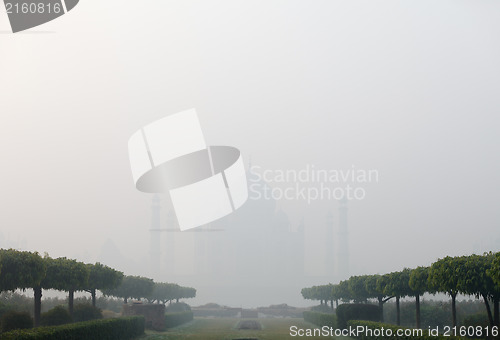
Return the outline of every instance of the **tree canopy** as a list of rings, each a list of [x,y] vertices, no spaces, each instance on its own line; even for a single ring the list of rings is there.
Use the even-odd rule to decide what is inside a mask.
[[[86,265],[75,260],[62,257],[54,259],[46,257],[47,269],[46,275],[41,282],[41,287],[45,289],[54,289],[62,291],[77,291],[84,290],[88,284],[89,270]]]
[[[37,252],[19,251],[12,249],[7,250],[3,249],[0,249],[1,268],[0,277],[0,291],[32,288],[39,284],[46,275],[46,266],[41,256]]]
[[[118,287],[121,283],[123,279],[123,273],[114,269],[97,262],[96,264],[86,264],[89,271],[89,276],[87,284],[85,290],[91,293],[93,306],[95,306],[96,300],[96,290],[100,290],[113,289]]]
[[[153,280],[145,277],[137,276],[124,276],[122,282],[118,287],[111,289],[103,289],[103,294],[123,298],[126,304],[128,300],[130,298],[138,299],[151,297],[150,296],[153,291],[154,285]]]
[[[180,288],[179,284],[169,283],[160,282],[158,283],[154,283],[154,288],[151,295],[149,296],[150,301],[156,301],[159,303],[165,304],[168,302],[177,298],[177,292]]]

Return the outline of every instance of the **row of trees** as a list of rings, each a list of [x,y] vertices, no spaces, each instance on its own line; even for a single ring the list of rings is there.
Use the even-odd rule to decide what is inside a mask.
[[[302,296],[306,299],[317,300],[326,305],[329,300],[332,308],[334,300],[337,307],[339,301],[348,302],[365,302],[369,299],[377,299],[381,313],[381,321],[383,321],[383,304],[389,300],[395,297],[397,316],[397,324],[400,325],[400,299],[406,297],[414,297],[416,305],[416,327],[421,328],[420,315],[420,297],[426,293],[434,294],[440,292],[449,295],[452,301],[452,318],[453,326],[457,325],[456,306],[456,298],[458,294],[473,296],[483,299],[491,326],[499,326],[500,313],[499,309],[500,291],[500,253],[489,253],[482,255],[475,255],[456,257],[446,257],[435,262],[430,267],[418,267],[414,269],[406,268],[398,272],[394,272],[383,275],[373,275],[353,276],[346,280],[338,283],[311,287],[302,289]]]
[[[125,304],[127,303],[129,298],[138,299],[144,298],[151,303],[155,302],[165,304],[173,300],[179,303],[179,299],[186,299],[196,297],[196,289],[189,287],[184,287],[174,283],[155,282],[151,279],[139,276],[125,276],[119,286],[109,289],[105,289],[102,291],[104,295],[123,298]]]
[[[179,303],[179,299],[183,299],[192,298],[196,297],[196,289],[189,287],[183,287],[173,283],[156,283],[152,292],[147,298],[150,303],[154,303],[155,302],[165,304],[170,301],[175,300]]]
[[[74,292],[83,291],[90,293],[92,298],[92,304],[95,308],[96,300],[96,291],[100,290],[104,295],[123,298],[125,304],[129,298],[139,299],[143,298],[165,303],[174,299],[189,298],[195,297],[197,291],[193,288],[184,287],[168,283],[156,283],[151,279],[138,276],[126,276],[121,272],[100,263],[87,264],[63,257],[54,259],[47,255],[43,257],[34,252],[0,249],[0,291],[14,291],[18,289],[33,289],[34,295],[34,325],[38,326],[40,321],[42,292],[45,288],[68,292],[68,308],[70,315],[73,315]]]

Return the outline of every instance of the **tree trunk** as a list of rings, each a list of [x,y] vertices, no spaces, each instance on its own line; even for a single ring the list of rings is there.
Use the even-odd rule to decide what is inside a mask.
[[[333,304],[333,300],[330,300],[331,309],[334,310]]]
[[[91,289],[92,305],[94,307],[96,307],[96,289]]]
[[[338,300],[339,299],[335,300],[336,304],[336,308],[338,308]]]
[[[383,298],[382,296],[378,296],[379,310],[380,315],[379,319],[380,317],[380,322],[384,323],[383,307],[384,301],[383,303]]]
[[[36,286],[38,287],[33,288],[34,292],[34,327],[38,327],[40,325],[41,307],[42,289],[40,286]]]
[[[396,304],[397,320],[397,325],[400,326],[400,297],[398,296],[396,296]]]
[[[73,290],[69,290],[68,307],[70,316],[73,317],[73,308],[74,296],[74,292]]]
[[[487,312],[489,321],[491,326],[493,327],[494,326],[494,322],[489,303],[488,298],[486,294],[481,294],[482,296],[483,297]]]
[[[452,300],[452,326],[455,327],[457,326],[457,322],[456,307],[456,295],[458,294],[454,293],[456,294],[451,294]]]
[[[493,300],[494,306],[494,325],[498,327],[500,327],[500,314],[499,316],[500,311],[499,304],[500,300],[500,296],[495,296]]]
[[[124,299],[124,304],[127,304],[128,303],[128,299],[126,296]]]
[[[420,306],[420,296],[418,295],[416,295],[416,328],[421,328],[421,323]]]

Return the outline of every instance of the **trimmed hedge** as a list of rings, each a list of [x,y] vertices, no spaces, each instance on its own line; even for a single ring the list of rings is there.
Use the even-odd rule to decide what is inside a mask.
[[[389,324],[382,323],[369,321],[355,320],[348,321],[348,326],[352,328],[361,327],[371,330],[380,330],[384,329],[384,333],[376,337],[374,333],[372,336],[367,336],[367,334],[363,333],[359,336],[353,338],[361,340],[376,340],[380,339],[389,340],[413,340],[417,339],[428,340],[451,340],[466,339],[459,337],[438,335],[440,336],[432,336],[428,335],[427,330],[422,330],[424,335],[419,336],[410,333],[414,329],[403,327],[397,326]],[[399,330],[405,330],[408,332],[406,336],[404,333],[398,336],[397,332]],[[387,336],[387,330],[390,330],[392,332],[392,336]]]
[[[325,326],[336,328],[337,322],[337,318],[335,314],[326,313],[322,313],[313,311],[305,311],[304,310],[303,315],[304,320],[320,327]]]
[[[342,329],[347,328],[347,322],[351,320],[357,320],[376,321],[376,322],[380,321],[380,309],[378,305],[368,304],[342,304],[338,306],[336,311],[338,327]]]
[[[182,302],[177,302],[179,303],[170,303],[170,304],[166,306],[165,311],[166,314],[174,313],[178,313],[186,311],[191,311],[191,307],[186,303]]]
[[[4,314],[3,314],[0,320],[0,327],[2,332],[6,332],[18,329],[29,329],[33,327],[33,320],[29,314],[30,313],[24,312],[10,311]]]
[[[40,325],[43,326],[56,326],[70,323],[73,321],[67,309],[63,305],[59,305],[46,312],[41,314]]]
[[[465,316],[461,322],[461,326],[467,328],[472,326],[473,327],[482,327],[484,330],[486,327],[490,327],[490,324],[488,316],[486,313],[482,312],[482,313],[473,314]],[[485,334],[481,335],[483,336],[478,336],[478,338],[486,338]]]
[[[59,326],[43,327],[27,330],[17,330],[1,334],[0,339],[5,340],[26,340],[30,339],[43,340],[68,340],[66,339],[79,340],[97,339],[104,340],[121,340],[132,339],[141,335],[144,333],[144,317],[140,316],[101,320],[89,321]]]
[[[74,307],[73,314],[73,318],[74,322],[79,322],[103,319],[102,310],[99,308],[95,307],[90,304],[85,303],[83,304],[78,304]]]
[[[173,313],[169,313],[165,314],[165,326],[166,328],[170,328],[175,327],[193,320],[193,312],[189,311],[183,311],[185,312]]]

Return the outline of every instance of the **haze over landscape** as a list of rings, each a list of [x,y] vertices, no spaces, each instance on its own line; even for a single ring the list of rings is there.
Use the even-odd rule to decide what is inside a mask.
[[[85,262],[101,261],[130,275],[144,275],[160,281],[174,281],[197,288],[197,297],[189,302],[195,305],[210,302],[249,307],[282,302],[299,306],[310,305],[299,293],[302,286],[345,280],[349,275],[382,273],[429,264],[439,258],[500,250],[498,195],[500,191],[500,120],[498,113],[500,106],[500,47],[496,41],[500,30],[500,3],[492,1],[380,1],[271,1],[142,1],[140,5],[131,2],[86,0],[67,16],[30,32],[13,35],[3,34],[9,28],[6,16],[0,12],[0,130],[1,180],[0,246],[70,257]],[[160,118],[195,106],[208,144],[236,146],[241,151],[248,166],[269,174],[313,168],[318,171],[377,171],[376,180],[333,183],[363,188],[365,197],[348,201],[348,238],[341,239],[339,202],[334,199],[274,199],[219,222],[224,230],[217,233],[162,233],[161,270],[153,270],[150,259],[153,195],[136,191],[131,177],[127,146],[128,138],[142,126]],[[349,271],[343,273],[329,267],[327,245],[330,239],[336,267],[342,241],[348,242]],[[161,228],[176,228],[168,197],[161,194]],[[211,270],[199,271],[200,241],[207,249],[233,249],[211,254]],[[268,175],[267,186],[284,190],[297,184]],[[319,182],[305,180],[304,188],[317,187]],[[251,293],[237,294],[247,281]],[[235,258],[242,268],[229,270]],[[235,245],[247,245],[246,252],[238,252]],[[328,215],[333,222],[331,231],[327,226]],[[245,270],[255,276],[245,280]]]

